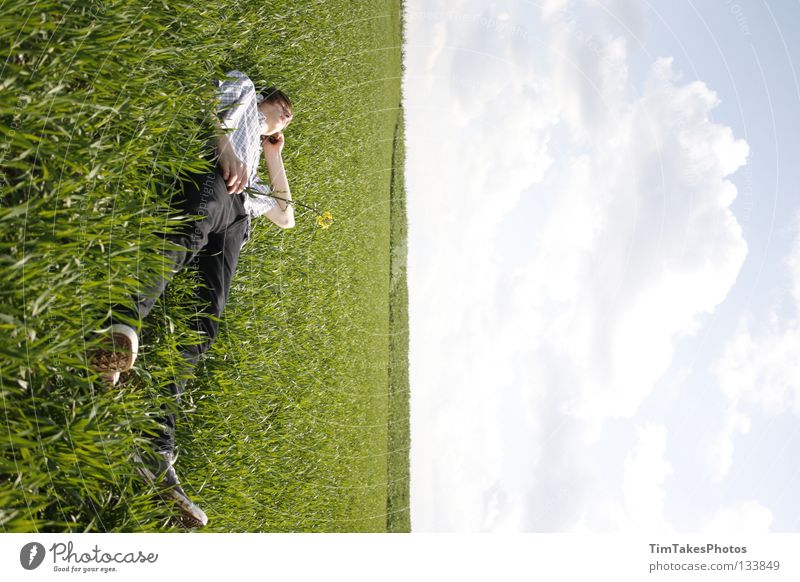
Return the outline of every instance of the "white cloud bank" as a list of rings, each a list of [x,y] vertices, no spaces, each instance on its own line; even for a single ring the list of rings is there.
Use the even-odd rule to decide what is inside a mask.
[[[669,473],[667,432],[664,428],[645,427],[630,457],[598,458],[597,441],[607,419],[632,417],[671,363],[675,338],[696,331],[699,316],[712,312],[732,287],[748,249],[730,208],[737,191],[727,177],[746,162],[748,145],[708,117],[719,99],[703,82],[683,83],[668,58],[653,61],[643,87],[632,86],[627,63],[643,21],[638,2],[619,1],[582,4],[547,1],[544,14],[525,14],[531,5],[498,1],[499,20],[473,2],[408,5],[409,40],[406,87],[412,339],[412,516],[414,529],[460,530],[499,529],[551,531],[571,528],[612,529],[638,527],[635,520],[609,519],[596,507],[624,507],[663,529],[664,481]]]
[[[524,340],[535,357],[533,361],[535,376],[559,380],[565,412],[589,420],[631,416],[670,364],[674,336],[694,330],[698,315],[711,312],[723,299],[734,282],[747,250],[738,225],[729,207],[737,191],[725,177],[745,162],[747,147],[743,142],[734,140],[729,129],[711,123],[707,115],[716,103],[715,95],[702,84],[678,85],[668,59],[655,62],[642,96],[629,101],[621,100],[620,79],[608,93],[600,86],[594,98],[607,104],[593,123],[596,129],[587,135],[583,151],[567,157],[560,175],[542,195],[550,199],[548,220],[536,234],[532,259],[514,275],[513,299],[516,306],[540,324],[530,328]],[[601,62],[619,73],[618,46],[614,57]],[[587,132],[586,113],[576,117],[580,133]]]
[[[666,481],[673,472],[673,466],[665,459],[667,447],[667,430],[665,426],[649,423],[637,427],[632,446],[625,456],[620,496],[612,495],[596,495],[592,507],[587,507],[582,517],[571,529],[576,532],[601,530],[608,531],[642,531],[652,533],[670,533],[674,531],[665,516]]]
[[[664,504],[665,496],[664,481],[672,472],[672,466],[665,460],[667,431],[665,427],[657,425],[648,425],[639,428],[635,448],[626,458],[623,482],[623,494],[627,518],[637,526],[648,531],[669,530],[664,518]]]
[[[733,461],[735,435],[748,433],[751,419],[742,409],[747,408],[772,416],[788,413],[800,417],[800,312],[800,216],[796,222],[795,238],[785,262],[788,285],[774,305],[770,306],[764,319],[759,321],[752,313],[743,317],[734,336],[727,342],[723,354],[713,367],[721,388],[727,399],[727,411],[721,428],[709,444],[707,457],[711,460],[712,476],[721,481],[728,473]]]

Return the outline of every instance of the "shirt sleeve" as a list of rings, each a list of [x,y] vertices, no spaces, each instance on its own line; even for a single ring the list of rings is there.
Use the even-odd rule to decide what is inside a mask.
[[[246,108],[249,99],[256,100],[255,87],[251,80],[242,72],[234,70],[228,72],[226,80],[218,82],[218,95],[220,103],[218,111],[223,129],[233,130],[240,127]]]
[[[250,178],[249,188],[256,191],[256,194],[252,193],[248,194],[248,212],[251,217],[257,217],[277,206],[277,201],[269,195],[272,192],[270,186],[264,183],[261,178],[256,175]]]

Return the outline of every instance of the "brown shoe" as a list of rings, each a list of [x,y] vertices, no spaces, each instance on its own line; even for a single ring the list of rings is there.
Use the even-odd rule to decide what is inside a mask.
[[[120,372],[125,372],[132,368],[138,353],[138,335],[132,327],[122,324],[112,324],[108,330],[102,346],[97,349],[91,358],[91,367],[100,374],[104,381],[114,386],[118,380]]]

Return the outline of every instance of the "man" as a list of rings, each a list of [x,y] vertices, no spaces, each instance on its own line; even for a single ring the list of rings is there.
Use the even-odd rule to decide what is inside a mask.
[[[196,289],[198,312],[192,323],[205,340],[200,344],[187,347],[182,355],[190,371],[202,354],[208,350],[218,334],[218,318],[223,312],[241,248],[249,238],[252,217],[264,215],[281,228],[293,228],[294,218],[290,190],[281,155],[284,142],[282,131],[292,119],[292,103],[286,95],[273,87],[258,94],[251,80],[240,71],[232,71],[217,85],[220,104],[218,125],[220,135],[215,138],[217,168],[208,174],[192,176],[182,182],[182,191],[177,205],[182,214],[202,216],[185,225],[181,232],[168,238],[183,248],[166,253],[173,271],[160,277],[144,292],[135,297],[134,309],[123,307],[114,311],[117,317],[108,330],[108,342],[92,357],[92,365],[110,384],[115,384],[120,374],[133,366],[138,350],[138,328],[142,319],[148,315],[174,273],[191,263],[195,263],[203,284]],[[173,465],[175,458],[175,416],[170,414],[161,420],[163,429],[155,440],[156,455],[137,459],[140,474],[163,489],[162,495],[175,501],[180,511],[179,520],[188,527],[199,527],[208,523],[205,513],[190,501],[179,484]],[[259,159],[263,152],[272,188],[262,181],[257,174]],[[170,388],[178,403],[186,380],[177,380]],[[119,322],[127,317],[128,321],[139,322],[135,327]],[[254,194],[244,193],[245,187]]]

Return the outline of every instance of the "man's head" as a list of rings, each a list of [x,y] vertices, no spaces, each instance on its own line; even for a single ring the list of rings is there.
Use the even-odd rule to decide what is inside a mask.
[[[258,100],[258,106],[259,112],[263,115],[265,124],[264,135],[272,135],[282,131],[288,125],[292,118],[292,105],[291,101],[287,95],[275,87],[269,87],[259,93]]]

